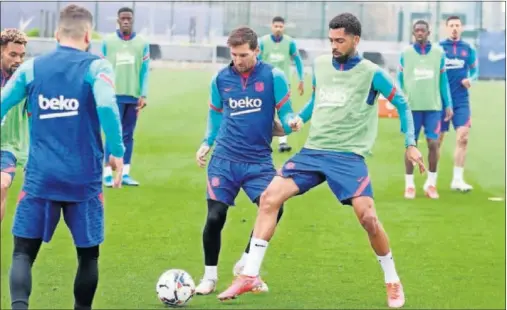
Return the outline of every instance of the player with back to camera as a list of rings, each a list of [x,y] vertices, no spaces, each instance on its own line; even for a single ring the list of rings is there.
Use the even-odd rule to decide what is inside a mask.
[[[259,271],[267,249],[276,227],[276,216],[282,204],[293,196],[302,194],[326,181],[334,194],[342,204],[351,205],[359,221],[367,233],[371,245],[384,272],[384,279],[387,290],[387,302],[390,307],[402,307],[405,301],[403,288],[395,267],[387,235],[376,214],[371,183],[364,157],[369,153],[376,139],[377,134],[378,112],[376,100],[380,93],[396,107],[399,114],[402,130],[405,135],[404,143],[407,157],[424,171],[422,157],[415,144],[412,115],[403,94],[397,89],[389,75],[375,64],[358,56],[357,49],[361,34],[361,24],[353,14],[345,13],[333,18],[329,24],[329,38],[333,54],[317,57],[314,62],[313,83],[315,89],[310,101],[296,117],[296,124],[312,119],[309,135],[304,148],[285,163],[279,176],[276,176],[261,197],[249,254],[242,275],[237,278],[230,287],[217,297],[221,300],[228,300],[255,289],[261,282]]]
[[[260,196],[276,174],[272,158],[271,142],[274,134],[279,135],[289,134],[292,130],[290,126],[293,115],[288,85],[284,72],[256,59],[259,51],[257,34],[251,29],[244,26],[232,31],[228,39],[232,61],[228,66],[222,69],[213,77],[210,88],[209,116],[206,136],[196,155],[199,166],[204,167],[206,163],[206,156],[215,143],[215,147],[207,171],[207,194],[208,212],[203,234],[203,244],[205,260],[205,275],[196,289],[196,294],[207,295],[215,290],[218,278],[217,271],[218,260],[221,246],[221,232],[225,223],[229,206],[233,206],[240,189],[244,190],[252,202],[258,204]],[[235,266],[233,273],[238,274],[243,268],[250,248],[248,244],[245,252]],[[267,285],[262,282],[254,289],[258,291],[267,291]],[[284,209],[280,208],[275,217],[278,222]],[[275,126],[275,110],[281,122]]]
[[[121,172],[123,164],[124,146],[122,142],[121,126],[114,89],[114,74],[110,63],[86,51],[89,47],[91,40],[93,17],[87,9],[76,5],[67,5],[60,13],[56,37],[59,44],[55,50],[27,61],[20,66],[1,93],[1,117],[5,115],[26,96],[28,109],[32,114],[30,122],[30,143],[23,188],[19,197],[13,224],[14,246],[9,278],[12,309],[28,309],[32,285],[31,270],[42,243],[50,241],[62,214],[73,238],[78,256],[78,266],[74,284],[75,309],[91,309],[98,282],[99,245],[104,241],[104,216],[102,186],[103,161],[104,155],[101,128],[103,129],[111,152],[111,164],[117,171],[115,186],[121,186]]]
[[[445,63],[453,105],[453,112],[452,123],[456,133],[456,143],[454,155],[454,159],[453,178],[451,184],[451,189],[465,192],[473,190],[473,187],[464,181],[464,169],[469,136],[469,132],[471,125],[471,112],[469,90],[478,77],[478,63],[476,55],[476,50],[469,44],[461,39],[461,34],[463,30],[461,19],[457,16],[451,16],[447,18],[446,25],[448,33],[448,38],[439,43],[443,47],[446,56]],[[449,131],[450,124],[450,120],[446,121],[444,115],[442,118],[442,132],[440,136],[440,151],[442,146],[445,132]]]
[[[1,183],[1,208],[0,219],[3,219],[6,209],[7,195],[16,173],[16,166],[23,166],[26,162],[28,154],[29,135],[28,131],[29,127],[28,123],[29,117],[25,102],[16,107],[7,115],[1,120],[1,163],[0,167]],[[27,41],[27,37],[22,31],[15,29],[5,29],[0,35],[1,74],[0,79],[0,84],[2,89],[12,75],[17,70],[24,60]]]

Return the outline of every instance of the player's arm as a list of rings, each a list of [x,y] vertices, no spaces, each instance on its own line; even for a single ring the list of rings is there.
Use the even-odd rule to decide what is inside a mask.
[[[289,50],[290,55],[293,60],[294,60],[299,81],[303,81],[304,77],[304,65],[294,40],[293,39],[290,43]]]
[[[400,57],[400,61],[397,72],[397,81],[400,88],[400,89],[404,89],[404,78],[403,76],[404,60],[403,52]]]
[[[217,76],[215,75],[212,80],[210,88],[210,92],[209,109],[206,134],[203,143],[209,146],[209,147],[213,146],[221,124],[223,116],[223,105],[221,97],[218,89],[217,82]]]
[[[142,62],[142,64],[140,72],[140,81],[141,97],[147,98],[147,95],[148,82],[150,59],[150,51],[149,44],[146,44],[144,48]]]
[[[274,94],[276,105],[275,107],[282,126],[286,134],[289,134],[293,131],[289,125],[289,121],[294,117],[290,95],[290,92],[287,79],[282,71],[274,67],[272,71],[273,76],[274,86]]]
[[[104,40],[101,45],[101,57],[104,58],[107,56],[107,50],[106,41]]]
[[[469,69],[469,78],[471,81],[475,81],[478,79],[479,67],[476,51],[472,46],[470,46],[470,50],[467,62]]]
[[[125,148],[123,143],[121,121],[120,122],[119,109],[116,100],[116,96],[114,82],[115,78],[112,66],[109,61],[102,59],[98,59],[91,63],[89,73],[86,80],[92,85],[92,89],[96,104],[96,107],[100,123],[106,137],[107,148],[115,158],[122,158],[124,154]]]
[[[264,46],[262,38],[260,39],[259,40],[259,53],[257,57],[258,60],[262,60],[264,50]]]
[[[401,130],[405,136],[405,146],[407,147],[412,145],[415,146],[414,126],[412,113],[409,107],[406,99],[402,91],[397,88],[392,80],[386,72],[381,69],[378,69],[373,78],[373,88],[380,93],[395,106],[398,112],[401,125]]]
[[[25,101],[21,99],[27,96],[27,86],[33,79],[33,59],[32,59],[25,62],[18,68],[2,90],[1,92],[0,117],[2,120],[11,108]]]
[[[315,99],[316,83],[316,78],[314,73],[313,71],[312,78],[312,94],[308,102],[307,103],[301,110],[298,114],[301,119],[302,119],[304,123],[308,122],[311,118],[313,113]]]
[[[440,63],[440,81],[439,85],[441,97],[443,104],[444,109],[451,108],[452,108],[453,105],[452,100],[449,83],[447,73],[445,67],[445,53],[442,53],[442,57]]]

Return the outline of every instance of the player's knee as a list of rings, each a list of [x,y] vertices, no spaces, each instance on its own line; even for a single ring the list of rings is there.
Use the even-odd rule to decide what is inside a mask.
[[[468,136],[467,134],[463,134],[459,136],[458,141],[458,145],[461,147],[466,147],[468,143]]]
[[[11,176],[6,173],[1,172],[0,184],[0,188],[2,195],[2,197],[6,197],[3,195],[5,195],[7,191],[11,184],[12,179]]]
[[[76,247],[78,258],[80,262],[84,262],[88,261],[97,260],[99,256],[99,246],[97,245],[98,246],[88,247],[89,248]]]
[[[378,230],[378,219],[376,215],[372,212],[366,212],[362,215],[360,220],[361,224],[370,236],[374,236],[377,234]]]
[[[429,139],[428,144],[429,151],[434,152],[438,152],[439,146],[439,140],[430,140]]]
[[[14,249],[13,254],[14,256],[19,255],[26,255],[30,258],[30,262],[33,263],[34,262],[36,258],[41,245],[42,241],[41,239],[31,239],[19,237],[14,236]]]
[[[280,212],[281,206],[283,202],[278,196],[276,192],[268,188],[268,189],[261,194],[260,200],[259,211],[264,212]]]
[[[208,200],[208,211],[206,223],[206,227],[209,229],[221,229],[225,223],[228,209],[228,206],[224,203],[212,200]]]

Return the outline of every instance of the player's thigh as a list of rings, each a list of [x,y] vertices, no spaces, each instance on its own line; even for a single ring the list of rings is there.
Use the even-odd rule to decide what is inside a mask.
[[[95,197],[83,202],[66,203],[63,210],[64,219],[72,235],[76,247],[86,248],[95,246],[101,244],[104,240],[104,213],[103,194],[101,193]]]
[[[424,120],[423,122],[424,132],[427,139],[432,140],[438,141],[440,135],[441,127],[441,111],[425,111],[424,114]]]
[[[127,137],[131,137],[132,136],[135,129],[137,123],[138,115],[137,105],[135,104],[123,104],[124,108],[123,118],[122,119],[123,135]]]
[[[412,111],[413,120],[414,126],[414,135],[417,142],[421,130],[423,125],[424,116],[424,112],[422,111]]]
[[[13,235],[19,237],[31,239],[41,239],[45,242],[49,242],[51,240],[60,219],[61,207],[60,203],[36,197],[33,196],[22,191],[19,195],[18,202],[15,213],[12,231]]]
[[[325,181],[325,177],[322,169],[321,160],[306,149],[303,149],[287,161],[279,171],[279,177],[292,179],[298,190],[296,194],[301,195]]]
[[[0,151],[0,161],[1,181],[1,185],[2,189],[10,187],[15,177],[16,171],[16,166],[17,160],[15,156],[11,152],[5,151]]]
[[[268,187],[271,182],[276,175],[276,170],[272,164],[242,164],[246,166],[245,173],[242,182],[242,187],[245,192],[251,201],[255,203],[261,195]]]
[[[235,165],[233,162],[214,156],[212,156],[207,169],[207,199],[209,199],[221,202],[231,206],[235,206],[235,199],[239,192],[241,185],[235,178]]]
[[[326,179],[331,190],[340,202],[345,205],[351,205],[353,199],[360,197],[373,197],[373,191],[367,167],[363,157],[353,154],[336,154],[324,162],[326,169]]]

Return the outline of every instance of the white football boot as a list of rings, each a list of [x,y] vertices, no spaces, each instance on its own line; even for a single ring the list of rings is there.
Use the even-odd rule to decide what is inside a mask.
[[[214,292],[216,288],[217,280],[206,279],[202,279],[199,284],[196,288],[195,291],[196,295],[208,295]]]
[[[473,190],[473,187],[465,182],[464,180],[453,180],[451,183],[451,189],[454,190],[462,192],[468,192]]]

